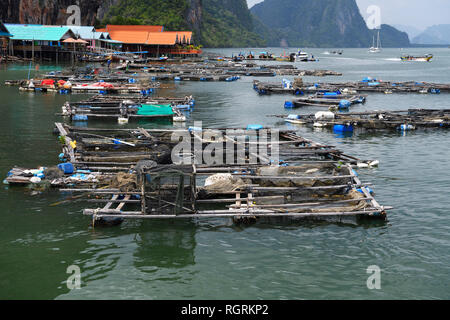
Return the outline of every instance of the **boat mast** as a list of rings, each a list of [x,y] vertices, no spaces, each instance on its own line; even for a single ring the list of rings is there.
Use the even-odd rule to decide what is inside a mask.
[[[377,48],[380,49],[381,49],[380,33],[380,32],[378,29],[377,45]]]

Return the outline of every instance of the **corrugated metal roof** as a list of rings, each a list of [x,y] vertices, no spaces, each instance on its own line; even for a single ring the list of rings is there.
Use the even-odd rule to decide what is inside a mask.
[[[77,36],[83,39],[94,39],[93,36],[93,35],[95,32],[95,28],[92,26],[68,26],[74,33]]]
[[[0,36],[6,37],[10,37],[12,36],[7,29],[3,23],[3,22],[0,21]]]
[[[73,32],[66,26],[52,26],[32,25],[10,24],[5,24],[5,26],[12,35],[11,40],[32,40],[55,41],[59,41],[66,38],[74,36]]]

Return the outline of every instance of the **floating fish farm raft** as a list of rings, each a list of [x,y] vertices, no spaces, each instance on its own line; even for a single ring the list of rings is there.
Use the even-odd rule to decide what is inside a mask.
[[[361,163],[376,166],[379,162],[371,160],[361,160],[344,154],[333,146],[322,145],[303,138],[289,130],[265,130],[261,127],[251,126],[245,129],[201,129],[193,127],[175,130],[153,129],[108,129],[73,127],[56,122],[56,129],[63,147],[58,168],[41,168],[33,170],[13,167],[5,181],[11,184],[45,184],[64,192],[78,192],[88,200],[101,206],[83,210],[84,214],[92,216],[94,224],[132,218],[155,219],[230,217],[237,221],[255,221],[261,218],[315,218],[351,216],[386,219],[386,211],[393,208],[381,206],[375,199],[369,183],[362,183],[353,167]],[[200,161],[205,154],[210,154],[214,160],[209,163]],[[180,140],[185,146],[179,149]]]
[[[352,105],[356,104],[365,103],[367,95],[356,95],[342,94],[339,92],[327,92],[323,93],[317,93],[311,96],[299,98],[292,101],[285,101],[285,109],[294,108],[307,106],[324,107],[331,109],[329,110],[340,109],[348,109]]]
[[[66,102],[62,107],[62,111],[59,115],[70,117],[72,121],[87,121],[90,119],[97,119],[116,118],[119,122],[126,123],[130,119],[168,119],[172,121],[180,121],[184,122],[186,118],[180,111],[189,111],[195,106],[195,100],[191,97],[178,98],[160,97],[153,96],[149,97],[141,96],[107,96],[99,95],[83,101],[75,102]]]
[[[407,109],[409,110],[389,111],[374,111],[346,113],[318,112],[314,114],[300,115],[277,115],[276,117],[284,118],[286,122],[297,124],[303,124],[318,127],[328,127],[334,130],[345,131],[353,131],[353,128],[361,128],[369,130],[382,130],[386,129],[403,131],[414,130],[422,128],[450,128],[450,109]]]
[[[287,94],[302,95],[306,93],[329,92],[340,90],[345,90],[350,92],[359,93],[430,93],[434,94],[445,93],[450,93],[450,84],[444,84],[424,82],[417,82],[413,81],[405,82],[396,82],[386,81],[382,82],[376,81],[345,82],[313,83],[307,83],[302,81],[302,79],[295,79],[292,86],[287,86],[283,83],[276,83],[262,82],[258,80],[254,80],[253,85],[254,90],[263,95],[266,94]]]

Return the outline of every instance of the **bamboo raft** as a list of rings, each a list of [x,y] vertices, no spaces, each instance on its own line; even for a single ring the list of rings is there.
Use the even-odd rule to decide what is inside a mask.
[[[119,123],[127,123],[133,119],[141,119],[145,120],[164,119],[177,122],[185,122],[186,118],[180,111],[190,111],[193,105],[190,103],[181,105],[177,105],[173,103],[160,103],[159,101],[170,101],[165,99],[157,100],[148,100],[142,103],[135,100],[109,101],[110,102],[98,101],[87,101],[71,103],[67,101],[62,107],[62,112],[56,115],[67,116],[73,121],[86,121],[94,119],[117,119]],[[152,113],[140,113],[139,111],[145,109],[152,109]]]
[[[294,86],[291,88],[284,87],[282,83],[276,83],[262,82],[258,80],[254,80],[253,85],[254,90],[262,95],[269,94],[289,94],[300,95],[308,93],[312,93],[312,94],[323,91],[328,91],[345,90],[357,93],[383,93],[387,92],[394,93],[450,93],[450,84],[433,83],[425,82],[416,82],[412,81],[406,82],[379,82],[375,83],[365,82],[339,82],[317,83],[303,83],[299,86]]]
[[[365,103],[367,95],[357,95],[339,94],[335,96],[326,96],[319,94],[310,96],[296,99],[291,102],[293,103],[285,102],[285,108],[299,107],[310,106],[321,107],[325,107],[331,110],[340,109],[347,109],[350,105],[362,103]],[[344,100],[346,103],[341,102]]]
[[[89,99],[76,102],[65,102],[61,109],[63,112],[55,114],[62,116],[69,116],[72,121],[86,121],[89,119],[98,119],[117,118],[119,122],[127,123],[129,119],[167,119],[171,121],[182,122],[186,121],[186,117],[180,111],[191,111],[195,105],[195,100],[192,96],[178,97],[137,96],[125,96],[121,95],[117,96],[111,96],[97,95]],[[173,114],[167,114],[139,115],[138,111],[144,105],[171,105]]]
[[[344,126],[352,131],[354,127],[369,130],[394,130],[405,131],[414,130],[422,128],[450,128],[450,109],[407,109],[409,110],[387,111],[374,111],[347,113],[339,113],[323,116],[323,113],[300,115],[290,115],[287,117],[284,115],[274,115],[283,119],[287,122],[297,124],[302,124],[320,127],[325,127],[333,129],[337,126]]]
[[[294,219],[301,218],[325,219],[329,217],[363,217],[386,220],[386,211],[393,208],[381,206],[375,199],[369,183],[362,183],[353,167],[363,161],[345,154],[331,146],[322,145],[303,138],[288,130],[284,130],[273,136],[271,131],[267,140],[258,140],[263,133],[258,130],[237,129],[231,133],[224,128],[198,130],[118,129],[79,128],[55,123],[63,149],[60,159],[70,161],[61,164],[65,173],[44,168],[33,170],[14,168],[8,173],[6,182],[24,184],[38,178],[32,174],[43,174],[42,181],[63,192],[81,193],[71,198],[100,204],[98,208],[84,209],[84,214],[92,217],[93,224],[115,224],[127,219],[231,218],[236,222],[253,222],[259,219],[282,218]],[[214,146],[222,146],[228,143],[233,147],[217,157],[230,157],[234,162],[226,165],[213,163],[208,164],[196,163],[199,153],[176,148],[181,136],[185,137],[190,147],[198,145],[202,153]],[[270,155],[276,152],[285,159],[274,162],[263,153],[258,152],[261,148],[267,148]],[[193,159],[192,163],[174,162],[173,154],[184,160]]]
[[[102,185],[99,178],[93,182],[60,191],[88,193],[97,197],[88,201],[106,204],[102,207],[84,210],[84,214],[92,216],[94,224],[105,219],[152,218],[196,218],[229,217],[239,220],[277,217],[304,218],[338,216],[361,216],[385,219],[388,208],[380,206],[373,197],[368,186],[360,181],[351,164],[361,160],[343,154],[332,146],[324,146],[305,139],[289,131],[280,131],[279,138],[266,143],[251,139],[244,143],[245,154],[242,159],[235,149],[225,152],[222,157],[230,156],[236,163],[227,165],[173,163],[171,157],[175,144],[172,134],[188,135],[191,147],[198,142],[203,152],[212,145],[218,146],[227,143],[237,147],[246,141],[238,138],[241,134],[257,138],[258,131],[240,129],[238,136],[228,136],[224,129],[186,130],[166,130],[77,128],[57,123],[58,132],[64,141],[64,155],[77,170],[87,170],[127,182],[118,186]],[[263,146],[268,148],[270,153],[276,149],[284,160],[274,164],[268,158],[252,152]],[[197,154],[180,150],[175,154],[186,159],[195,159]],[[214,210],[203,207],[211,204],[224,206],[224,209]],[[213,133],[219,135],[218,139],[211,139]],[[76,149],[71,147],[76,139]],[[245,160],[240,164],[238,159]]]
[[[34,84],[30,87],[30,81],[28,80],[19,84],[19,90],[29,92],[58,92],[67,94],[68,93],[84,93],[117,94],[137,93],[146,94],[152,93],[158,88],[160,88],[160,83],[156,82],[148,83],[122,83],[120,82],[110,86],[106,86],[101,82],[91,84],[78,82],[73,83],[69,86],[59,85],[58,83],[50,85],[39,83]]]

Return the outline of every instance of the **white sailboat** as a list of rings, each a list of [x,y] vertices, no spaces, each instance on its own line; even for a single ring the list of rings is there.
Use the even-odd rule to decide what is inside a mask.
[[[372,47],[369,48],[369,52],[372,53],[377,53],[381,52],[381,46],[380,35],[380,31],[378,31],[377,38],[377,45],[375,48],[375,37],[373,37],[373,42]]]

